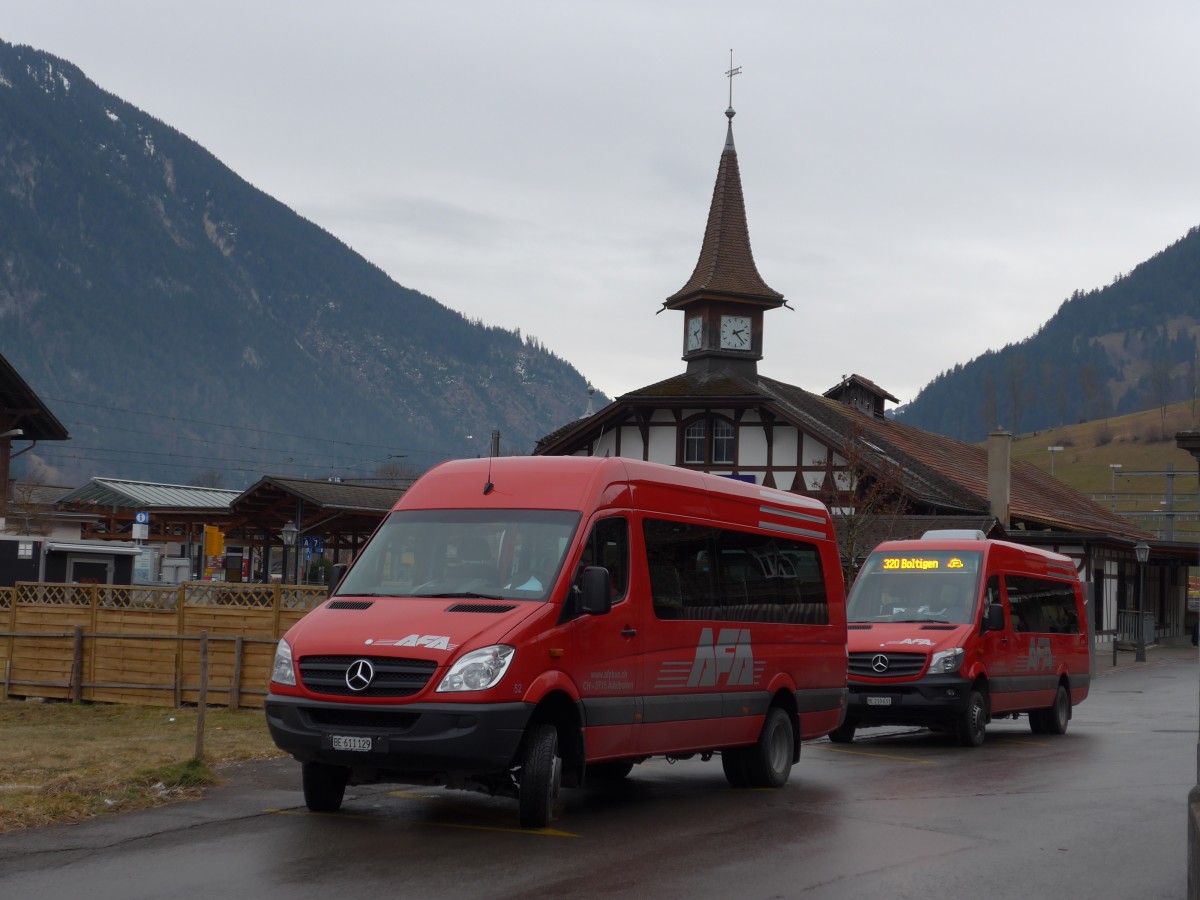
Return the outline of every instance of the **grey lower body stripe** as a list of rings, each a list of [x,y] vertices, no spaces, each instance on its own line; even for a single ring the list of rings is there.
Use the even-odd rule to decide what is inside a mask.
[[[801,714],[836,709],[843,709],[846,704],[848,689],[844,687],[838,688],[814,688],[797,690],[795,694],[798,710]]]
[[[656,695],[643,697],[593,698],[583,699],[582,704],[586,725],[590,727],[637,724],[639,711],[644,724],[764,715],[771,706],[772,694],[765,691],[737,691],[699,694]],[[799,689],[794,694],[799,713],[805,713],[842,708],[845,702],[846,688]]]
[[[637,723],[641,704],[638,697],[617,697],[615,698],[591,698],[583,700],[581,704],[585,724],[590,727],[621,725],[632,725]]]
[[[1052,674],[993,677],[989,679],[989,688],[994,693],[1003,693],[1033,691],[1054,691],[1059,682],[1059,676]],[[1067,675],[1071,688],[1090,686],[1090,673]]]

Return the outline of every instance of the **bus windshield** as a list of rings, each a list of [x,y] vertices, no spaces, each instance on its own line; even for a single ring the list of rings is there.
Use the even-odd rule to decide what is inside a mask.
[[[440,510],[402,510],[393,512],[366,546],[335,591],[335,596],[500,598],[547,601],[581,517],[577,511],[444,509]]]
[[[847,613],[849,622],[934,622],[964,624],[976,621],[979,595],[979,578],[982,556],[980,551],[906,550],[874,552],[859,572],[847,601]]]

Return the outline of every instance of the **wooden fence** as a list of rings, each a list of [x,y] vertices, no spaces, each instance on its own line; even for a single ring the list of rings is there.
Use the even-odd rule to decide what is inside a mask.
[[[276,643],[292,624],[325,599],[328,590],[321,586],[239,584],[211,582],[189,582],[176,586],[133,586],[21,583],[0,591],[0,700],[22,697],[172,706],[197,703],[203,676],[207,676],[207,703],[237,707],[262,707],[266,694]],[[201,667],[201,635],[205,635],[206,665]]]

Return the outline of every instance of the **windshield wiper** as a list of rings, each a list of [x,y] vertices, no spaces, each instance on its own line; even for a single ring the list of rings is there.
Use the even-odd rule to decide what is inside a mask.
[[[428,598],[467,599],[483,599],[496,600],[507,599],[497,595],[465,591],[463,592],[443,592],[431,594],[414,594],[413,597]]]

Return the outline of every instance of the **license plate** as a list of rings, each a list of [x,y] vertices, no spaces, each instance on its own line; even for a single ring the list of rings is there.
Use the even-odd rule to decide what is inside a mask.
[[[867,696],[866,701],[867,705],[874,706],[890,706],[892,703],[892,698],[889,696]]]
[[[333,750],[364,752],[368,752],[372,750],[372,738],[352,736],[332,735],[331,740]]]

